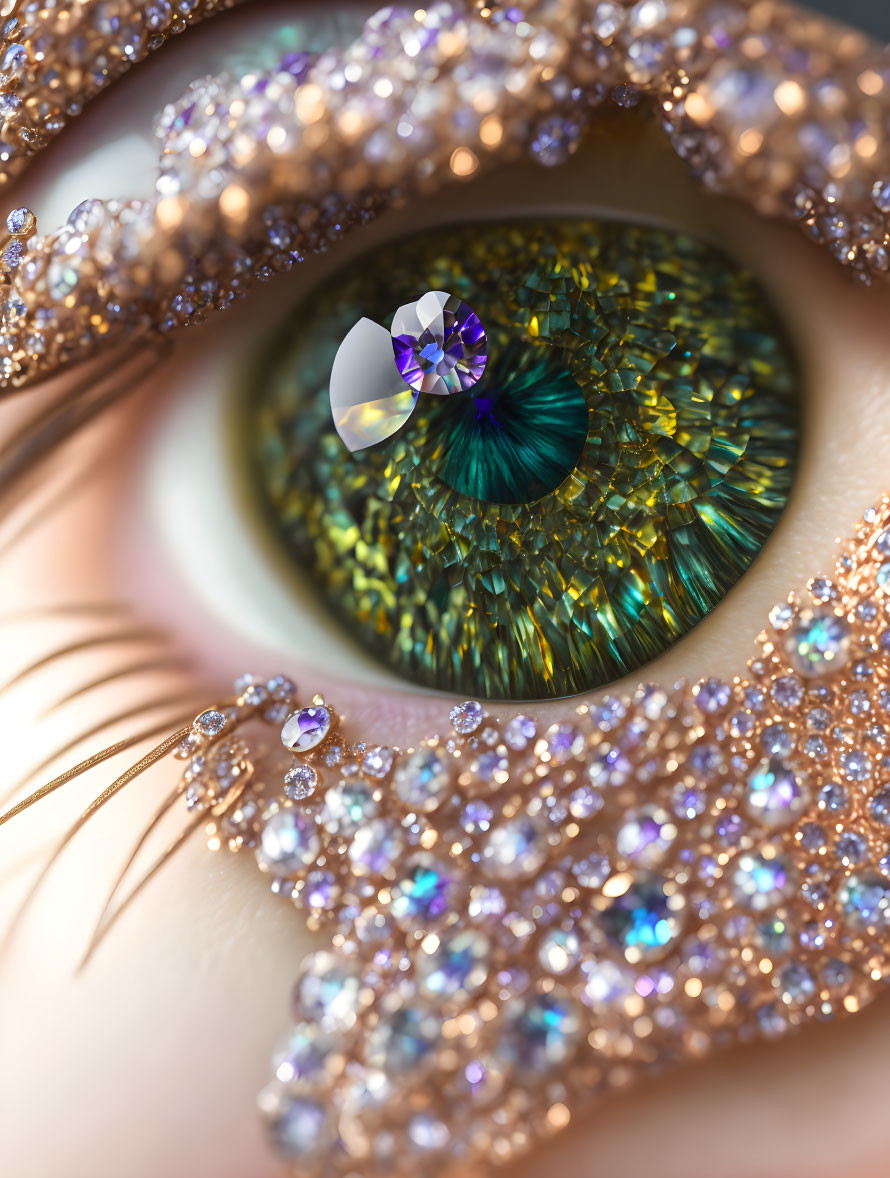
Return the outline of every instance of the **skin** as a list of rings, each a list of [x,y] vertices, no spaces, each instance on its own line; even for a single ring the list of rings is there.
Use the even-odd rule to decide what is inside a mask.
[[[114,875],[155,806],[177,780],[177,764],[169,761],[128,789],[78,836],[0,952],[0,1128],[6,1172],[19,1178],[157,1178],[260,1178],[280,1172],[263,1141],[253,1105],[273,1046],[287,1027],[288,988],[311,941],[292,907],[271,896],[251,856],[213,855],[196,839],[157,876],[82,972],[77,965]],[[4,790],[45,756],[109,714],[151,699],[196,693],[194,711],[221,694],[241,669],[289,670],[307,693],[319,691],[344,714],[352,732],[402,746],[446,725],[450,701],[394,685],[391,674],[362,664],[330,621],[325,661],[301,662],[295,631],[312,606],[306,599],[275,616],[280,638],[264,641],[241,609],[228,607],[224,583],[202,598],[167,537],[151,488],[157,452],[186,398],[226,397],[226,373],[241,364],[280,310],[348,254],[308,264],[187,338],[136,394],[59,456],[37,494],[49,499],[76,474],[78,488],[5,554],[0,597],[4,681],[45,653],[102,628],[101,623],[64,618],[3,621],[17,611],[60,602],[125,601],[132,612],[119,629],[157,624],[170,638],[132,641],[66,658],[0,695]],[[738,208],[699,193],[675,160],[625,121],[609,123],[559,175],[528,166],[473,184],[374,226],[364,241],[407,231],[416,223],[505,211],[618,210],[629,219],[658,219],[712,238],[757,271],[787,323],[802,360],[806,432],[793,500],[758,562],[705,622],[645,671],[652,682],[741,673],[770,605],[833,563],[836,539],[887,489],[886,456],[890,435],[890,291],[860,289],[794,231],[760,222]],[[815,1027],[787,1042],[755,1045],[677,1071],[603,1102],[590,1116],[509,1172],[517,1178],[536,1178],[558,1171],[570,1178],[652,1173],[733,1178],[885,1174],[890,1128],[882,1111],[890,1043],[890,1006],[880,1004],[842,1025]],[[53,844],[87,802],[130,762],[116,761],[0,831],[0,929],[4,928]],[[108,685],[39,718],[46,705],[108,671],[165,654],[189,658],[194,668],[152,671]],[[282,573],[245,516],[243,551],[254,555],[249,575],[280,588]],[[41,391],[8,403],[0,414],[0,445],[47,394]],[[241,558],[228,557],[229,519],[214,540],[232,582],[247,574]],[[93,739],[39,775],[32,787],[100,746]],[[523,706],[539,717],[563,715],[571,705],[556,702]],[[185,464],[166,471],[184,487],[199,473]],[[133,730],[121,723],[99,737],[101,745]],[[59,183],[48,166],[38,185]]]

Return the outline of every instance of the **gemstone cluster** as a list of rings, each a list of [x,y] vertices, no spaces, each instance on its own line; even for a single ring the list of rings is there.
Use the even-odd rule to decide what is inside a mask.
[[[476,700],[452,708],[452,731],[402,750],[372,746],[348,741],[334,712],[326,740],[293,756],[319,779],[314,793],[295,801],[244,751],[256,726],[287,727],[303,710],[290,680],[243,677],[231,699],[201,714],[182,748],[193,807],[205,808],[211,845],[252,850],[276,891],[331,943],[305,960],[294,990],[292,1029],[273,1058],[273,1078],[259,1099],[272,1141],[298,1175],[453,1175],[473,1162],[517,1155],[582,1114],[594,1096],[680,1058],[696,1058],[732,1041],[781,1035],[810,1022],[856,1012],[887,987],[890,961],[890,605],[879,572],[890,544],[890,498],[868,513],[830,578],[815,578],[805,602],[791,598],[774,609],[746,677],[657,687],[580,703],[562,721],[539,724],[526,714],[500,718]],[[221,784],[214,767],[235,757],[240,770]]]

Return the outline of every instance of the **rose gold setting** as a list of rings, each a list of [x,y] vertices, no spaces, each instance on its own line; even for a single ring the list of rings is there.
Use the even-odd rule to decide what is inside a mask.
[[[284,786],[262,726],[279,729],[300,706],[293,682],[242,677],[232,698],[217,709],[211,738],[196,728],[180,749],[192,808],[206,808],[210,846],[254,853],[277,894],[291,900],[331,947],[306,959],[294,992],[294,1029],[273,1060],[275,1077],[260,1099],[274,1142],[299,1175],[447,1174],[469,1164],[508,1160],[565,1126],[599,1093],[683,1058],[698,1058],[742,1039],[779,1036],[807,1023],[858,1011],[886,987],[890,962],[890,498],[862,521],[831,577],[813,578],[806,599],[776,606],[745,678],[639,689],[630,697],[578,704],[563,721],[541,726],[525,715],[500,718],[473,701],[452,710],[452,730],[400,751],[353,739],[333,714],[323,739],[288,762],[297,792]],[[227,801],[216,766],[230,767],[234,739],[248,783]]]
[[[556,134],[570,152],[596,107],[606,103],[656,112],[671,144],[708,187],[739,197],[763,213],[795,221],[865,282],[889,267],[890,155],[884,131],[890,94],[886,61],[866,38],[771,0],[751,0],[714,6],[704,0],[595,2],[591,0],[545,0],[527,6],[521,20],[515,8],[469,8],[443,3],[408,14],[385,10],[369,21],[362,36],[347,49],[326,52],[300,72],[276,72],[259,90],[255,76],[203,80],[159,120],[162,154],[156,194],[150,201],[85,202],[59,231],[33,238],[4,305],[0,381],[9,386],[26,385],[104,346],[192,323],[241,296],[251,283],[287,269],[396,201],[530,152],[544,162],[555,162],[539,145]]]

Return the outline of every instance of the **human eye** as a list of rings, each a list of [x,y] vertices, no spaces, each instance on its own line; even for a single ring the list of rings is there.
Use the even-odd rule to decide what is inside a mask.
[[[242,13],[205,59],[182,38],[174,52],[193,74],[224,71],[179,98],[157,60],[161,184],[140,192],[112,137],[110,181],[45,158],[14,193],[38,218],[4,289],[6,419],[0,416],[5,684],[0,704],[9,733],[2,837],[9,869],[3,1008],[19,1011],[0,1068],[22,1114],[7,1130],[14,1173],[171,1174],[443,1175],[497,1163],[524,1174],[625,1170],[631,1122],[640,1172],[673,1153],[687,1173],[713,1154],[729,1176],[764,1171],[783,1150],[812,1175],[834,1172],[855,1139],[863,1174],[883,1147],[840,1108],[829,1143],[811,1085],[847,1068],[861,1109],[882,1062],[865,1013],[833,1038],[814,1032],[743,1055],[731,1048],[869,1006],[886,971],[888,798],[882,785],[890,512],[882,495],[886,386],[883,67],[862,40],[771,9],[692,9],[649,1],[578,11],[384,12],[363,29]],[[380,422],[370,354],[341,399],[331,393],[340,349],[362,319],[391,350],[399,419]],[[764,1118],[762,1068],[808,1107],[741,1149],[724,1144],[736,1114]],[[431,292],[468,332],[455,370],[441,326],[412,333],[416,302]],[[32,1044],[47,1036],[72,1096],[44,1134],[46,1059]],[[94,197],[97,183],[117,186],[53,233],[59,200]],[[650,1072],[705,1055],[698,1068],[647,1087]],[[834,541],[873,503],[839,560]]]

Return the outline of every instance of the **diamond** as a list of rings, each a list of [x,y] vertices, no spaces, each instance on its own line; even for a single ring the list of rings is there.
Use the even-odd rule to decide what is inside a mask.
[[[742,854],[737,860],[732,876],[732,891],[735,899],[756,911],[765,911],[779,904],[789,895],[793,885],[792,869],[785,858],[777,854],[771,858],[761,853]]]
[[[838,894],[838,899],[848,923],[853,929],[862,930],[870,927],[885,928],[890,922],[890,879],[874,871],[867,871],[862,873],[852,875],[842,881]]]
[[[398,1074],[413,1071],[424,1062],[441,1038],[441,1021],[429,1011],[411,1007],[404,1007],[389,1016],[384,1016],[368,1037],[367,1048],[367,1060],[371,1067],[378,1068],[388,1075]]]
[[[785,649],[792,666],[801,675],[812,678],[843,668],[851,658],[851,635],[848,623],[829,608],[803,609],[790,627],[785,642]]]
[[[781,759],[775,758],[768,761],[762,761],[748,776],[746,784],[745,805],[749,814],[772,830],[789,825],[794,818],[801,814],[808,800],[808,792],[793,771]]]
[[[525,815],[519,815],[492,828],[482,848],[482,862],[495,877],[506,879],[533,875],[546,861],[549,846],[548,839],[549,831],[545,824]]]
[[[655,805],[649,805],[627,814],[616,836],[617,849],[621,855],[639,865],[651,868],[661,862],[677,835],[677,827],[667,812]]]
[[[314,864],[321,850],[321,844],[314,822],[300,811],[288,807],[274,811],[265,818],[257,851],[257,860],[262,870],[283,875],[297,873]]]
[[[611,900],[602,915],[603,924],[609,939],[623,951],[626,960],[632,965],[660,959],[681,934],[685,923],[686,903],[684,896],[667,880],[657,875],[644,872],[637,875],[614,876],[607,884],[605,889]]]
[[[12,210],[8,215],[6,221],[6,227],[8,232],[12,235],[20,236],[28,234],[34,227],[35,221],[34,214],[28,209],[24,207],[19,207]]]
[[[390,332],[367,318],[361,318],[351,329],[343,340],[336,354],[331,372],[329,386],[330,406],[336,431],[349,450],[353,452],[379,444],[401,429],[414,410],[418,392],[406,387],[393,362]]]
[[[403,802],[419,810],[430,811],[437,807],[451,787],[451,776],[449,762],[444,752],[431,748],[416,750],[396,771],[394,777],[395,792]]]
[[[286,775],[284,781],[283,791],[288,798],[295,801],[300,801],[311,797],[315,790],[318,782],[318,775],[310,765],[298,765],[290,769]]]
[[[402,306],[396,311],[391,328],[392,348],[398,372],[409,386],[419,392],[446,395],[467,390],[480,380],[487,360],[485,331],[475,313],[455,296],[442,291],[429,291],[416,301]]]
[[[281,739],[284,746],[294,753],[308,753],[321,744],[331,730],[332,716],[328,709],[322,706],[313,706],[301,709],[288,718],[281,729]]]
[[[478,729],[483,721],[485,714],[481,704],[476,701],[467,701],[452,707],[450,714],[450,718],[453,729],[460,735],[469,735]]]
[[[545,1075],[566,1064],[576,1052],[582,1037],[582,1025],[581,1012],[568,993],[557,987],[547,993],[514,1000],[508,1003],[498,1041],[497,1050],[499,1058],[525,1075],[536,1076]]]
[[[418,966],[419,984],[429,994],[447,998],[466,997],[478,990],[485,982],[488,976],[488,961],[491,949],[490,940],[482,933],[473,929],[456,932],[435,943],[435,947],[420,955]],[[428,946],[426,939],[422,946]]]

